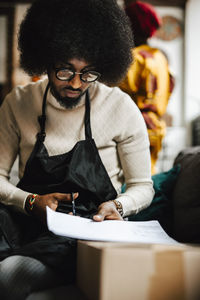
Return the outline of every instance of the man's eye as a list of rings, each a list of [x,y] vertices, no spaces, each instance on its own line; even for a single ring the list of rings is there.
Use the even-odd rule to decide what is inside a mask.
[[[89,82],[92,82],[96,80],[99,76],[99,74],[97,72],[93,71],[87,71],[89,72],[85,72],[82,76],[83,80],[85,80]]]
[[[72,71],[68,69],[62,69],[64,70],[60,70],[57,72],[57,76],[61,79],[63,78],[63,79],[71,77],[73,75],[73,71]]]
[[[73,74],[73,71],[72,71],[68,69],[65,69],[58,72],[60,73],[58,74],[63,75],[68,75],[69,73],[69,75]]]

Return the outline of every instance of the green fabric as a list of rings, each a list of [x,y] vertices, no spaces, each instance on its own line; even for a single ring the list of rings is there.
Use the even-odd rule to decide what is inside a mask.
[[[150,206],[136,214],[137,215],[132,215],[128,217],[129,221],[141,221],[158,220],[163,228],[170,234],[172,230],[172,216],[173,218],[172,209],[172,194],[175,183],[180,170],[180,165],[176,165],[168,171],[157,174],[152,176],[153,184],[155,192],[155,195]]]

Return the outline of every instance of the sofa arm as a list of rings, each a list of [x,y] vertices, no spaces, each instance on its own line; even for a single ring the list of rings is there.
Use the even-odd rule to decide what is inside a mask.
[[[174,165],[179,164],[181,165],[181,169],[179,175],[177,179],[173,193],[173,209],[174,213],[173,228],[174,238],[181,242],[194,243],[200,243],[200,145],[195,147],[190,147],[185,149],[179,153],[175,160]]]

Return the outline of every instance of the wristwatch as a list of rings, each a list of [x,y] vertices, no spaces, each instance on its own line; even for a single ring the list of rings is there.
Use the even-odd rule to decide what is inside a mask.
[[[113,200],[113,201],[115,205],[117,210],[122,217],[123,215],[123,208],[121,202],[117,200]]]

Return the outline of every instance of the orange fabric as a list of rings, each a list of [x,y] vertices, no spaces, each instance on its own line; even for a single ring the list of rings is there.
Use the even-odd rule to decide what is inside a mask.
[[[169,99],[173,88],[171,84],[173,76],[170,73],[168,63],[166,58],[162,52],[159,49],[153,48],[147,45],[141,45],[133,49],[133,55],[134,61],[129,70],[124,80],[120,83],[119,87],[125,92],[129,94],[136,103],[141,111],[145,120],[149,134],[151,155],[152,170],[152,174],[156,174],[155,166],[158,156],[159,151],[161,150],[163,137],[165,136],[166,127],[165,123],[161,118],[166,111]]]

